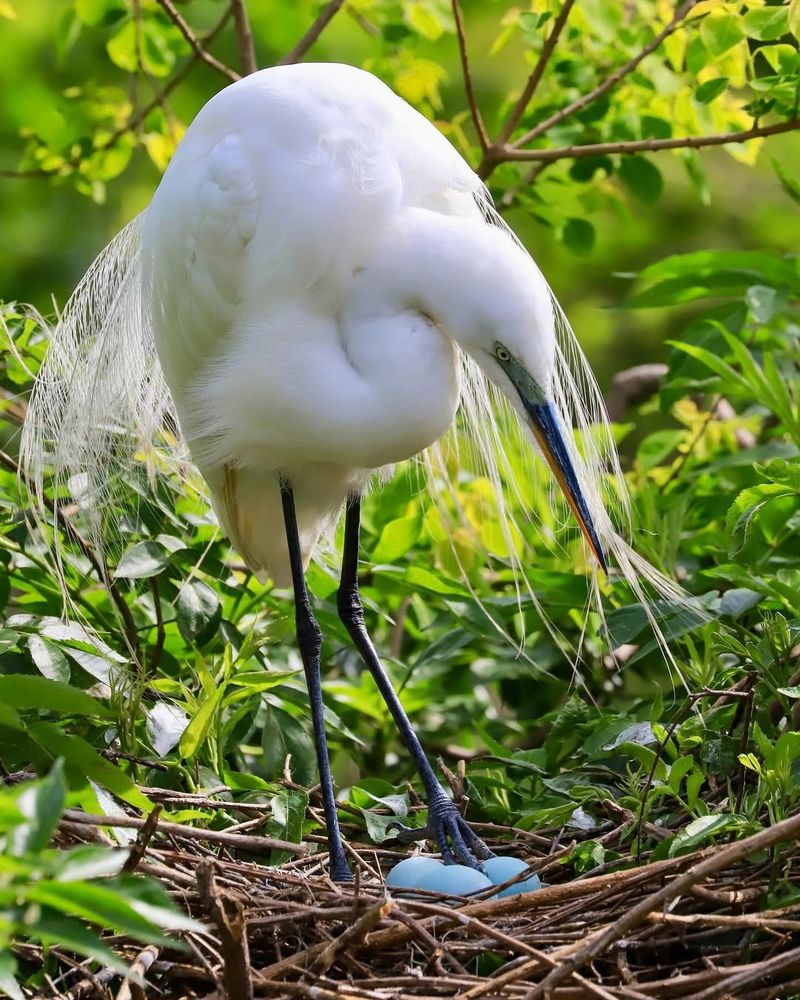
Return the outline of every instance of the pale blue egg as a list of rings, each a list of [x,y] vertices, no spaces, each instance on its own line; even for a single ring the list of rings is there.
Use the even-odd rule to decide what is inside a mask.
[[[518,875],[529,867],[523,860],[512,857],[495,857],[487,860],[483,866],[485,872],[492,884],[499,885]],[[495,898],[500,898],[534,891],[541,888],[541,882],[538,876],[534,874],[530,878],[512,885],[499,892]]]
[[[416,888],[429,890],[451,895],[466,896],[491,887],[492,883],[489,878],[476,869],[461,865],[442,865],[437,870],[426,873],[424,878],[416,884]]]
[[[441,862],[432,858],[422,857],[411,857],[399,862],[388,874],[386,878],[386,886],[392,888],[404,888],[408,889],[419,887],[422,880],[434,878],[436,872],[443,867]],[[421,887],[428,888],[427,885]]]

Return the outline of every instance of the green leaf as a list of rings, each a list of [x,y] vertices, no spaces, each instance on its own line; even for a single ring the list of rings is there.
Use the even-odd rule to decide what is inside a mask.
[[[56,946],[84,956],[124,975],[128,970],[127,964],[106,945],[96,933],[77,920],[49,907],[43,908],[37,906],[27,909],[25,931],[30,938],[48,946]]]
[[[205,741],[208,735],[215,713],[226,690],[226,685],[220,685],[202,704],[183,732],[179,742],[179,751],[181,758],[186,759],[192,758]]]
[[[700,36],[708,51],[714,56],[720,56],[744,38],[742,19],[739,14],[713,12],[702,19],[700,27]]]
[[[730,79],[726,77],[719,77],[714,79],[709,80],[698,86],[695,92],[695,99],[698,103],[703,104],[711,103],[714,99],[722,94],[727,88]]]
[[[63,733],[57,726],[47,723],[36,723],[29,726],[27,732],[47,754],[53,757],[63,757],[68,767],[72,769],[69,773],[71,782],[75,782],[76,778],[83,779],[84,785],[88,778],[112,792],[119,798],[137,808],[150,811],[152,803],[122,770],[100,756],[89,743],[79,737]]]
[[[593,225],[585,219],[579,218],[569,218],[563,226],[562,237],[565,244],[573,253],[579,256],[589,255],[593,250],[595,242],[595,230]]]
[[[800,205],[800,181],[795,174],[774,158],[772,158],[771,163],[783,189],[791,199]]]
[[[618,173],[621,179],[639,201],[651,206],[660,198],[663,188],[663,178],[658,168],[646,157],[639,155],[621,157]]]
[[[787,5],[761,7],[747,11],[742,19],[743,26],[748,37],[766,41],[775,40],[781,37],[789,31],[789,11]]]
[[[305,791],[291,790],[284,790],[270,799],[270,807],[273,814],[266,833],[270,836],[296,843],[302,842],[305,817],[308,804],[308,795]],[[281,852],[276,852],[276,856],[270,860],[278,865],[284,859],[288,860],[289,854],[285,855]]]
[[[775,500],[797,495],[797,493],[785,484],[777,483],[762,483],[741,491],[729,509],[726,519],[726,530],[733,540],[738,539],[738,544],[732,549],[732,555],[741,550],[747,542],[756,517],[766,505]]]
[[[702,844],[714,839],[721,833],[731,830],[740,831],[747,826],[745,817],[734,814],[711,814],[692,821],[674,837],[670,845],[669,852],[670,857],[692,850]]]
[[[25,1000],[24,995],[19,986],[16,980],[17,964],[16,959],[10,953],[0,954],[0,990],[4,993],[12,1000]],[[0,6],[0,15],[2,15],[2,6]]]
[[[0,703],[18,708],[57,712],[65,715],[70,714],[92,716],[100,718],[112,718],[113,714],[110,709],[85,692],[62,682],[31,675],[9,674],[0,676]]]
[[[12,830],[10,838],[11,853],[18,858],[30,852],[40,852],[47,847],[57,826],[66,798],[67,790],[64,774],[63,761],[59,759],[54,764],[50,772],[44,779],[24,785],[16,796],[16,805],[27,821]]]
[[[420,535],[422,520],[420,516],[399,518],[389,522],[383,527],[380,537],[372,555],[372,561],[376,563],[392,564],[411,549],[416,543]]]
[[[149,578],[157,575],[169,565],[169,553],[159,542],[148,540],[136,544],[127,550],[121,558],[114,573],[114,577],[118,579],[136,579]]]
[[[415,2],[407,5],[405,9],[406,20],[416,33],[433,42],[437,41],[443,33],[443,26],[431,7],[423,3]]]
[[[287,713],[269,706],[262,734],[263,761],[265,773],[268,777],[279,778],[283,776],[284,766],[287,755],[291,755],[290,766],[294,782],[309,787],[315,782],[317,775],[317,765],[315,748],[309,731],[304,724]]]
[[[112,887],[112,883],[103,884],[82,882],[41,882],[31,887],[28,892],[28,901],[40,904],[69,915],[85,919],[102,927],[113,929],[118,932],[130,934],[139,940],[151,943],[167,943],[168,939],[151,920],[139,914],[120,892]]]
[[[182,586],[177,599],[177,624],[182,636],[188,644],[202,645],[210,640],[216,633],[222,617],[222,610],[216,592],[202,580],[192,580]]]
[[[30,635],[26,645],[32,660],[43,676],[51,680],[66,683],[70,680],[70,671],[67,659],[59,647],[51,641],[39,635]]]

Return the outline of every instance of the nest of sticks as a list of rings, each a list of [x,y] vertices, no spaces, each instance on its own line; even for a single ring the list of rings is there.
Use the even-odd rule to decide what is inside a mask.
[[[630,853],[581,877],[565,861],[576,842],[487,824],[474,827],[496,851],[524,857],[547,885],[537,892],[490,901],[479,897],[455,900],[423,892],[410,899],[388,894],[382,878],[407,853],[349,842],[355,882],[352,886],[335,885],[326,875],[326,854],[309,852],[309,845],[292,845],[296,857],[277,867],[259,863],[270,840],[240,830],[257,822],[251,817],[236,832],[204,830],[161,821],[155,812],[148,819],[95,817],[68,811],[59,833],[65,842],[104,840],[103,826],[122,824],[139,830],[128,866],[161,881],[181,907],[206,924],[208,932],[184,934],[181,948],[144,948],[118,936],[107,939],[112,948],[133,964],[134,977],[121,983],[118,974],[57,953],[68,971],[36,995],[73,1000],[155,1000],[160,997],[241,1000],[262,996],[327,1000],[376,1000],[388,997],[520,998],[553,1000],[664,998],[775,1000],[800,995],[800,890],[792,903],[793,889],[800,889],[799,814],[746,838],[665,860],[638,863]],[[630,818],[619,817],[594,839],[617,849],[630,828]],[[33,948],[24,947],[19,957],[34,960]]]

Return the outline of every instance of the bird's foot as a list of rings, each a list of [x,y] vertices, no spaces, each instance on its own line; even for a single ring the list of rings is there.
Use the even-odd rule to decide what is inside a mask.
[[[493,853],[471,828],[459,812],[455,804],[443,794],[433,797],[429,800],[427,824],[420,828],[392,824],[392,830],[401,842],[410,843],[424,839],[432,839],[437,843],[445,864],[462,864],[475,869],[481,869],[481,862],[495,856]]]

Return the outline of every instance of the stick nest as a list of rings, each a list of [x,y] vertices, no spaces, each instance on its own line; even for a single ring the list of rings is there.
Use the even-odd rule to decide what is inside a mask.
[[[236,832],[227,843],[204,841],[204,831],[175,832],[176,824],[143,823],[132,856],[138,871],[161,880],[180,906],[205,923],[209,931],[184,935],[183,948],[144,948],[118,936],[107,941],[135,967],[133,982],[122,983],[112,970],[89,971],[89,963],[67,962],[70,970],[37,996],[79,1000],[144,1000],[148,998],[208,998],[244,1000],[254,996],[373,1000],[386,997],[535,998],[669,998],[774,1000],[800,994],[800,871],[797,848],[800,816],[794,816],[743,840],[660,861],[641,863],[630,853],[581,877],[566,860],[575,843],[497,826],[475,826],[497,852],[522,856],[547,884],[537,892],[490,901],[480,897],[454,901],[428,892],[405,898],[387,893],[382,877],[407,854],[352,842],[348,844],[356,882],[351,886],[336,885],[327,877],[323,852],[267,867],[236,846]],[[96,818],[69,814],[60,831],[65,841],[105,839]],[[623,821],[595,839],[617,846],[631,825]],[[252,835],[242,838],[252,852]]]

